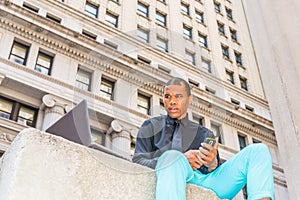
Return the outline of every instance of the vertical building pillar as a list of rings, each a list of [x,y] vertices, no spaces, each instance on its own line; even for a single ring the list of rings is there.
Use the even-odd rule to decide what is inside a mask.
[[[49,93],[42,98],[43,106],[45,110],[44,120],[43,123],[42,130],[44,131],[60,118],[65,114],[65,111],[67,107],[67,105],[66,103],[61,101],[57,98]]]
[[[117,153],[127,158],[130,158],[131,154],[130,149],[131,143],[131,139],[130,130],[121,125],[118,120],[113,120],[111,123],[111,127],[108,129],[107,134],[110,134],[112,137],[112,150]]]
[[[277,193],[276,199],[299,199],[300,171],[300,130],[300,94],[299,90],[300,80],[300,62],[299,37],[300,33],[299,24],[299,11],[300,5],[299,1],[291,0],[282,1],[278,0],[269,0],[261,1],[259,0],[251,1],[242,0],[243,4],[248,21],[255,51],[261,74],[266,95],[269,103],[275,130],[278,147],[280,154],[280,163],[283,167],[287,183],[289,196],[281,196]]]

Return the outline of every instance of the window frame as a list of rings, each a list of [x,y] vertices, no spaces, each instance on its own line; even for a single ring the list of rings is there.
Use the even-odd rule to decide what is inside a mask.
[[[229,60],[230,60],[230,58],[229,47],[222,44],[221,46],[223,58]]]
[[[186,14],[184,15],[190,16],[190,6],[187,4],[183,2],[181,2],[181,8],[180,6],[181,13]]]
[[[141,2],[138,2],[137,7],[137,12],[136,10],[137,14],[138,14],[144,17],[149,18],[149,5],[147,5]]]
[[[165,52],[168,52],[168,40],[159,36],[157,36],[156,45],[157,48]],[[165,45],[160,45],[160,44],[164,44]]]
[[[100,88],[99,93],[100,91],[100,96],[106,99],[110,100],[114,100],[114,93],[115,85],[115,81],[114,81],[110,79],[105,77],[101,77]],[[104,85],[108,88],[111,89],[111,92],[109,92],[105,90],[102,89],[102,85]],[[110,86],[112,87],[107,87]]]
[[[113,12],[107,10],[106,12],[105,19],[106,22],[111,25],[115,28],[118,28],[119,24],[119,15],[118,15],[114,13],[111,13]]]
[[[185,53],[185,61],[193,65],[196,65],[195,53],[188,50],[186,50]],[[190,58],[192,59],[189,59]]]
[[[205,23],[204,16],[204,12],[196,10],[195,11],[195,18],[198,22],[199,21],[204,24]]]
[[[208,47],[207,35],[201,34],[203,33],[198,32],[198,42],[201,44],[199,45],[205,48],[209,48]]]
[[[3,100],[8,102],[11,103],[12,107],[9,116],[9,118],[0,116],[3,118],[14,121],[23,125],[32,127],[36,127],[37,118],[38,112],[38,108],[35,108],[31,106],[25,104],[18,101],[13,100],[2,96],[0,96],[0,101]],[[20,112],[22,108],[28,109],[33,112],[33,115],[32,120],[30,120],[20,116]],[[21,121],[23,120],[20,120],[21,118],[25,120],[24,121],[23,124]],[[27,123],[25,124],[24,124],[25,121]],[[28,123],[29,121],[29,124],[27,124]],[[0,113],[2,113],[1,111]]]
[[[201,58],[201,69],[209,73],[212,73],[211,61],[203,58]],[[204,67],[204,66],[205,63],[205,66],[208,66],[206,67]]]
[[[240,76],[239,75],[240,84],[241,88],[245,90],[245,91],[249,91],[248,84],[248,82],[247,78]]]
[[[34,70],[37,71],[43,74],[51,76],[49,75],[51,75],[52,67],[54,58],[55,57],[51,55],[40,50],[38,53]],[[47,68],[47,66],[43,66],[43,65],[38,63],[39,59],[39,56],[44,56],[45,58],[49,58],[49,67]],[[37,67],[37,65],[41,67],[40,68],[48,69],[47,70],[47,73],[43,73],[43,70],[39,71]]]
[[[99,5],[93,4],[92,2],[86,1],[85,8],[85,13],[90,16],[94,18],[98,18],[99,10]],[[87,8],[94,9],[95,12],[92,12]]]
[[[164,27],[168,26],[167,25],[167,15],[162,13],[163,12],[157,11],[156,12],[156,17],[155,21],[157,25],[158,24]]]
[[[91,91],[92,80],[93,72],[82,67],[78,67],[77,74],[76,72],[75,87],[76,87],[83,90],[87,91]],[[84,74],[87,75],[88,75],[88,79],[89,81],[88,85],[82,81],[77,78],[78,77],[78,73],[79,71]],[[80,86],[83,85],[87,86],[87,89],[86,89],[82,87],[78,87],[80,84]],[[85,78],[87,77],[82,77]]]
[[[150,31],[140,27],[138,27],[137,30],[137,38],[142,41],[146,43],[149,43],[150,41]],[[142,37],[143,33],[146,37],[147,35],[147,38]],[[140,33],[142,34],[139,34]]]
[[[183,27],[183,34],[185,38],[192,40],[193,39],[192,28],[187,26],[187,25],[184,24]]]
[[[14,40],[14,42],[13,42],[9,56],[9,58],[8,59],[13,62],[26,66],[27,61],[30,48],[30,46],[18,41]],[[21,56],[16,53],[13,52],[15,48],[13,47],[17,46],[21,48],[22,50],[26,50],[24,52],[24,57]],[[19,59],[23,62],[16,61],[18,60]],[[14,58],[11,57],[14,56]],[[17,57],[17,60],[16,59]]]
[[[151,97],[140,92],[138,92],[137,99],[137,107],[139,111],[145,114],[150,115],[151,113],[150,109],[151,105]],[[147,107],[144,106],[140,104],[140,102],[139,98],[141,98],[145,100],[146,100]],[[147,112],[142,112],[145,111]]]
[[[234,72],[232,71],[226,70],[226,80],[230,83],[234,85],[235,85]]]

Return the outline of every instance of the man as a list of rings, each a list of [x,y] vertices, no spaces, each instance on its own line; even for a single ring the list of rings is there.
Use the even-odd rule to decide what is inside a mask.
[[[213,133],[209,130],[189,120],[187,113],[188,106],[192,101],[191,89],[188,83],[184,80],[180,78],[173,78],[166,83],[164,89],[164,103],[168,116],[163,116],[155,117],[145,121],[140,129],[138,134],[135,153],[133,157],[134,162],[150,167],[156,170],[157,181],[156,186],[156,200],[182,200],[186,199],[186,183],[195,184],[213,190],[219,198],[232,199],[247,183],[248,199],[274,199],[274,189],[272,171],[272,163],[270,154],[266,146],[262,144],[249,145],[232,158],[220,165],[220,159],[218,153],[218,141],[214,146],[204,143],[205,139],[214,137]]]

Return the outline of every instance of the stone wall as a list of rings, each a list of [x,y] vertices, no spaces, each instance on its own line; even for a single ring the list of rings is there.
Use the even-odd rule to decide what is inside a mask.
[[[0,184],[0,199],[13,200],[41,199],[46,200],[50,199],[63,200],[69,199],[104,200],[130,199],[131,200],[155,200],[155,172],[150,169],[110,155],[106,154],[102,152],[79,145],[59,137],[31,128],[25,129],[17,136],[12,144],[1,159]],[[193,185],[187,185],[187,200],[196,200],[218,199],[213,192]]]

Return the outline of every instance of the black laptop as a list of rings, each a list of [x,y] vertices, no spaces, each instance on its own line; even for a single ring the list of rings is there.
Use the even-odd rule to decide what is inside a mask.
[[[93,142],[91,132],[89,120],[87,101],[84,99],[71,110],[63,116],[52,125],[44,131],[62,137],[73,142],[87,146],[104,152],[124,159],[129,160],[129,159],[99,144]]]

